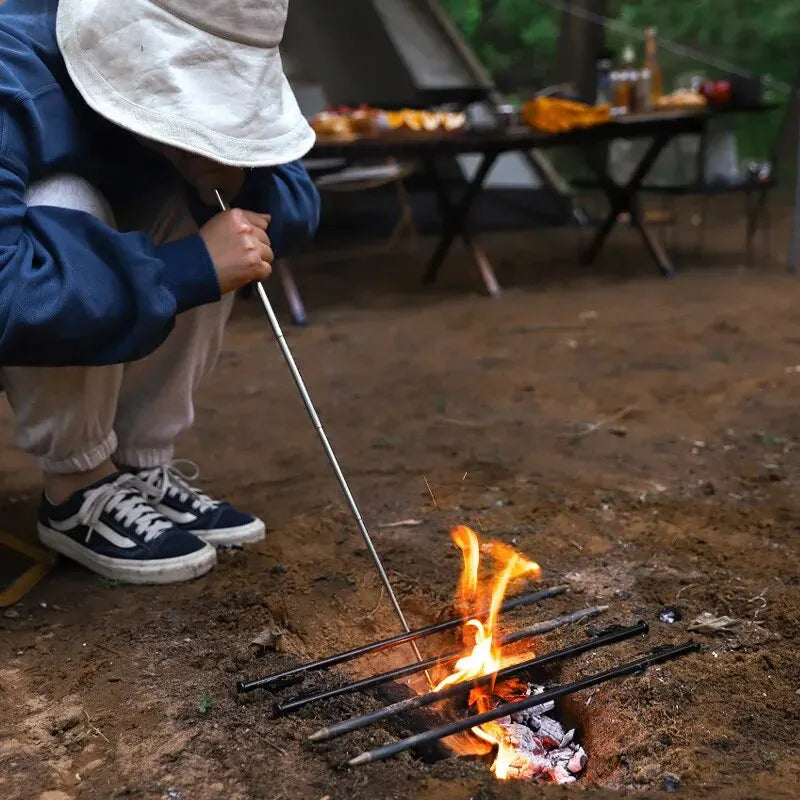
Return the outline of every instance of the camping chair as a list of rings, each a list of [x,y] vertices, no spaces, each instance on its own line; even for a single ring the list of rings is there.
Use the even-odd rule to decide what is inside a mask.
[[[11,606],[15,604],[47,575],[55,564],[55,554],[0,530],[0,608]]]
[[[37,585],[52,569],[56,561],[55,554],[27,541],[22,540],[0,529],[0,608],[12,606]],[[0,395],[4,394],[4,387],[0,383]]]
[[[744,199],[745,233],[745,251],[748,265],[754,263],[756,234],[762,229],[766,258],[770,255],[771,225],[769,199],[770,194],[778,185],[781,158],[792,123],[799,109],[800,73],[799,68],[783,114],[777,135],[768,152],[769,173],[763,176],[739,169],[737,176],[725,181],[708,180],[706,174],[710,131],[704,131],[700,138],[694,180],[670,185],[645,184],[642,188],[643,193],[662,197],[663,206],[670,205],[669,222],[671,230],[675,225],[674,205],[676,197],[689,196],[700,198],[698,251],[703,252],[707,230],[709,202],[712,198],[740,194]]]
[[[411,248],[417,243],[417,233],[409,197],[403,181],[414,172],[414,167],[406,164],[400,164],[390,157],[385,163],[374,165],[352,165],[332,171],[325,171],[315,179],[315,185],[322,194],[329,193],[343,194],[370,191],[390,186],[394,188],[398,206],[398,216],[397,221],[388,239],[376,245],[365,245],[345,250],[341,249],[304,256],[303,262],[320,263],[334,259],[349,258],[361,258],[395,251],[405,238]],[[308,320],[303,301],[292,273],[290,259],[284,258],[279,261],[276,266],[293,322],[297,325],[306,325]],[[308,163],[309,172],[314,172],[314,163]]]

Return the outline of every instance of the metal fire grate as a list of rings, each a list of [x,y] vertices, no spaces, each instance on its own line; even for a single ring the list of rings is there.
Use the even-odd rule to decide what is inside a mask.
[[[473,728],[544,706],[556,700],[618,678],[642,673],[652,666],[679,658],[699,650],[699,645],[690,640],[680,646],[659,648],[634,660],[562,685],[553,686],[543,691],[512,702],[504,702],[491,710],[459,719],[358,755],[347,762],[353,767],[385,759]],[[647,622],[640,621],[627,627],[613,627],[564,648],[502,668],[496,673],[460,682],[439,691],[432,691],[399,701],[372,712],[342,720],[317,730],[308,738],[312,742],[323,742],[367,727],[387,719],[449,699],[465,697],[474,689],[528,673],[546,666],[565,661],[587,652],[649,634]],[[237,683],[237,692],[244,693],[265,689],[274,692],[299,683],[312,671],[324,670],[357,658],[458,628],[468,620],[466,616],[405,633],[258,679]],[[452,664],[465,655],[464,651],[454,651],[438,657],[414,662],[386,672],[318,692],[302,694],[275,703],[275,713],[279,716],[291,714],[319,701],[367,690],[422,672],[434,666]],[[603,613],[608,607],[599,606],[584,609],[507,634],[498,643],[503,646],[533,638],[570,624],[582,621]],[[503,614],[567,592],[567,586],[558,586],[510,599],[500,607]]]

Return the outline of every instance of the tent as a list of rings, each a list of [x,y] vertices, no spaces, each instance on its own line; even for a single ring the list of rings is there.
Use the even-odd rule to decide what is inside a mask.
[[[306,111],[313,114],[322,109],[320,103],[356,105],[365,102],[389,108],[486,99],[494,90],[491,79],[442,10],[431,0],[292,0],[282,49],[287,73],[307,104]]]
[[[305,114],[310,117],[329,106],[366,104],[387,108],[417,107],[454,103],[462,107],[470,106],[472,113],[487,115],[499,99],[489,74],[434,0],[291,0],[282,50],[285,70]],[[534,217],[545,217],[550,224],[565,219],[565,204],[555,201],[538,176],[536,164],[546,167],[541,157],[510,154],[499,159],[486,184],[486,191],[475,211],[485,227],[517,227],[529,225]],[[439,224],[430,197],[414,195],[415,214],[422,229]],[[454,161],[449,172],[454,181],[469,177],[477,167],[477,157],[467,156]],[[367,206],[356,209],[360,227],[365,224],[364,214],[375,214],[378,207],[372,198]]]

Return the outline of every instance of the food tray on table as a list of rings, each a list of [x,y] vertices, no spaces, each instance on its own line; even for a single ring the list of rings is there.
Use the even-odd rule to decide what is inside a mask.
[[[393,111],[363,107],[358,108],[335,108],[319,113],[311,120],[311,124],[320,140],[327,141],[348,141],[360,138],[390,138],[398,136],[418,135],[422,137],[447,135],[462,132],[466,127],[466,115],[460,112],[434,111],[418,109],[405,109]]]
[[[662,96],[656,101],[654,110],[658,111],[675,110],[702,110],[707,108],[709,104],[708,100],[702,93],[687,89],[678,89],[670,94]]]

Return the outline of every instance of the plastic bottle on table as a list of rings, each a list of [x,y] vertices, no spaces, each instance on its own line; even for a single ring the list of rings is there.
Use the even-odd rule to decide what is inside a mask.
[[[613,104],[612,61],[609,56],[604,55],[597,59],[596,66],[597,80],[595,101],[596,105]]]
[[[651,102],[654,106],[664,93],[664,88],[663,73],[657,57],[657,48],[656,29],[651,27],[646,30],[646,40],[645,57],[643,65],[643,69],[649,70],[650,74],[650,94]]]
[[[643,112],[651,111],[654,106],[654,102],[652,94],[652,75],[649,68],[645,67],[641,70],[636,90],[636,111]]]
[[[614,105],[620,114],[635,110],[635,87],[637,77],[634,66],[635,54],[632,46],[628,45],[624,50],[620,69],[615,73],[616,80],[614,86]]]

